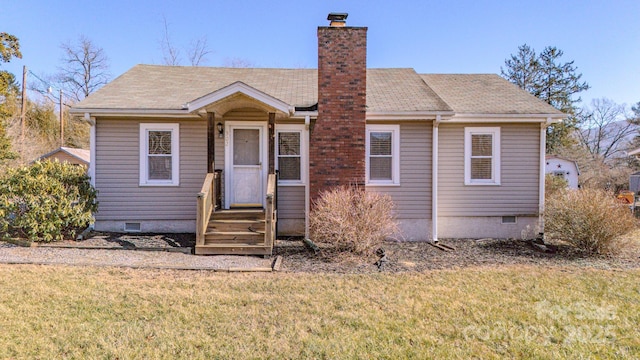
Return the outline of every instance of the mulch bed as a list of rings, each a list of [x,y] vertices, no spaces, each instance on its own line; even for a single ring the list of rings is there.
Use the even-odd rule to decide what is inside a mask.
[[[551,248],[554,252],[543,252],[533,246],[529,242],[517,239],[486,239],[478,240],[466,239],[444,240],[439,243],[450,246],[456,250],[443,251],[425,242],[406,242],[386,241],[382,246],[388,259],[380,270],[375,264],[379,258],[374,254],[363,257],[335,253],[327,244],[317,243],[321,250],[317,254],[305,247],[300,237],[276,240],[273,257],[282,256],[282,271],[291,272],[359,273],[396,272],[417,272],[438,269],[451,269],[482,266],[511,265],[571,266],[605,269],[619,269],[640,268],[640,249],[635,247],[615,256],[603,257],[586,256],[567,244],[553,244]],[[195,234],[156,234],[102,233],[94,232],[85,240],[78,241],[68,240],[39,246],[94,248],[143,249],[188,251],[195,246]]]
[[[536,249],[527,241],[512,239],[489,239],[475,240],[467,239],[445,240],[440,242],[456,249],[452,251],[443,251],[425,242],[401,242],[387,241],[382,246],[386,253],[388,261],[381,270],[374,264],[379,258],[374,254],[366,258],[335,254],[324,244],[317,244],[322,250],[316,255],[297,240],[277,240],[274,254],[283,256],[282,270],[292,272],[370,273],[379,272],[417,272],[438,269],[450,269],[481,266],[510,265],[575,266],[605,269],[619,269],[640,268],[640,251],[635,248],[612,257],[591,257],[576,251],[573,247],[563,244],[554,244],[552,253],[542,252]]]
[[[85,240],[76,241],[72,240],[67,240],[49,243],[43,243],[38,246],[89,248],[112,248],[141,249],[148,248],[152,249],[193,248],[195,245],[195,234],[189,233],[163,234],[129,233],[113,233],[91,232]]]

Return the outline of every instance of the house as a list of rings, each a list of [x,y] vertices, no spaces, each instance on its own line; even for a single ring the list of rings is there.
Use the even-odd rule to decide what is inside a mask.
[[[66,147],[61,147],[59,148],[39,157],[37,160],[57,160],[60,162],[65,162],[78,165],[84,166],[88,168],[90,163],[90,151],[85,149],[81,149]]]
[[[580,174],[578,166],[576,162],[565,158],[553,155],[547,155],[545,158],[546,162],[545,169],[545,174],[551,174],[555,176],[561,177],[567,181],[568,188],[573,189],[578,189],[579,187],[578,178]]]
[[[367,27],[345,26],[346,14],[330,14],[331,25],[318,28],[318,69],[292,69],[136,66],[70,109],[72,114],[84,117],[91,125],[91,179],[99,191],[100,210],[95,217],[95,228],[102,231],[197,232],[196,253],[270,253],[267,235],[306,235],[309,210],[314,199],[325,190],[340,185],[360,185],[370,192],[388,193],[394,201],[402,238],[409,240],[435,240],[443,238],[519,237],[523,228],[538,223],[544,204],[545,128],[565,115],[494,74],[419,74],[411,68],[368,69],[366,65]],[[248,237],[265,235],[264,243]],[[280,172],[276,187],[275,171]]]

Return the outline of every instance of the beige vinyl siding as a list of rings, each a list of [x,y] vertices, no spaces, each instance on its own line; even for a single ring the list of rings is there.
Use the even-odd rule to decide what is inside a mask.
[[[432,155],[432,122],[416,122],[414,123],[403,123],[400,127],[400,186],[376,186],[370,185],[366,187],[367,191],[390,194],[396,206],[396,214],[398,219],[431,219]]]
[[[439,128],[439,151],[438,212],[439,216],[494,216],[517,215],[533,215],[538,214],[540,157],[539,147],[540,141],[540,124],[515,124],[491,124],[501,128],[501,185],[464,185],[464,126],[482,126],[471,124],[441,124]]]
[[[98,190],[99,211],[96,215],[97,221],[120,220],[194,220],[196,216],[196,195],[201,189],[206,173],[207,126],[205,120],[171,120],[161,121],[156,119],[146,120],[128,119],[122,120],[98,118],[96,125],[96,186]],[[140,122],[153,123],[179,123],[180,145],[180,186],[139,186],[139,126]]]
[[[305,186],[278,186],[278,219],[300,219],[304,220],[305,206]]]

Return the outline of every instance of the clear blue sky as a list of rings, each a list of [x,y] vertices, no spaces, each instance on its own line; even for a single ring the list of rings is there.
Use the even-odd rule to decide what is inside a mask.
[[[55,74],[61,58],[60,43],[75,40],[82,34],[104,49],[109,58],[112,75],[117,76],[138,63],[162,63],[163,16],[167,19],[172,41],[177,48],[187,47],[191,41],[206,36],[211,50],[206,66],[221,66],[233,58],[242,59],[260,67],[317,67],[316,27],[327,25],[326,17],[329,12],[349,12],[348,25],[368,27],[368,67],[412,67],[421,73],[499,73],[505,59],[525,42],[538,51],[551,44],[565,52],[564,61],[575,60],[575,65],[592,88],[582,95],[583,104],[593,98],[607,97],[619,103],[631,104],[640,101],[640,0],[566,0],[504,1],[464,0],[439,1],[317,0],[277,0],[269,1],[231,0],[183,1],[153,0],[68,1],[0,0],[0,31],[16,35],[20,40],[23,58],[0,66],[14,73],[19,78],[24,64],[37,75]]]

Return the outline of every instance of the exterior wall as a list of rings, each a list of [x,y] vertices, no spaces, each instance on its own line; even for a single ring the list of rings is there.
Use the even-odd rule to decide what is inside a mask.
[[[486,126],[486,124],[440,124],[439,129],[438,209],[438,237],[445,238],[520,237],[521,231],[538,221],[539,203],[540,154],[540,124],[494,123],[490,126],[499,126],[501,130],[501,185],[464,185],[464,126]],[[517,224],[502,224],[502,216],[518,216]]]
[[[140,222],[142,231],[164,231],[195,232],[196,194],[200,191],[207,169],[207,126],[205,120],[149,119],[117,119],[99,118],[96,122],[96,169],[95,184],[98,191],[99,211],[96,215],[96,229],[106,231],[123,231],[125,222]],[[141,122],[154,123],[163,122],[179,124],[180,144],[180,186],[139,186],[139,126]]]
[[[396,207],[395,214],[402,232],[395,237],[406,240],[428,240],[431,234],[432,198],[432,122],[412,122],[400,124],[400,186],[366,186],[366,190],[372,192],[385,193],[390,195]]]
[[[278,235],[282,235],[297,236],[304,235],[305,231],[305,186],[278,186]]]
[[[567,186],[572,189],[578,189],[579,185],[578,177],[578,170],[575,162],[569,160],[558,158],[550,158],[546,159],[545,174],[553,174],[560,173],[563,178],[567,181]]]
[[[440,124],[439,134],[438,215],[442,217],[453,216],[494,216],[537,215],[539,206],[540,142],[540,124],[499,124],[490,126],[501,126],[501,186],[464,185],[464,124]]]
[[[438,236],[440,239],[451,238],[469,238],[473,239],[486,238],[500,238],[533,239],[538,233],[538,216],[529,216],[517,217],[516,223],[503,224],[501,217],[462,217],[440,217],[438,220]]]
[[[365,135],[366,91],[366,38],[367,28],[345,27],[318,27],[318,116],[310,135],[310,195],[313,200],[322,191],[338,185],[364,184],[365,176]]]

